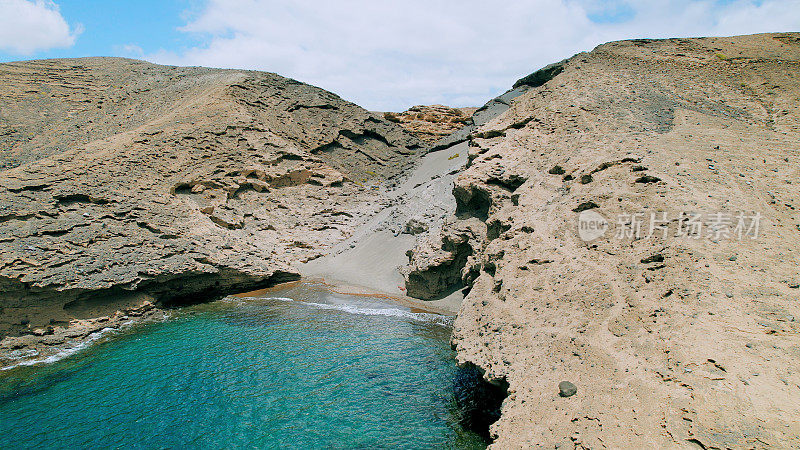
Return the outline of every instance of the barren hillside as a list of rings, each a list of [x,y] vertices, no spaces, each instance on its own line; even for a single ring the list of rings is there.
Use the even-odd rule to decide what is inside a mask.
[[[88,58],[0,64],[0,225],[0,337],[49,324],[61,324],[78,317],[95,317],[147,298],[165,301],[196,301],[232,290],[246,290],[298,276],[290,264],[317,256],[322,248],[349,235],[353,224],[382,206],[369,185],[392,179],[413,164],[419,141],[396,125],[320,89],[269,73],[197,68],[176,68],[114,58]]]
[[[642,40],[609,43],[524,78],[518,84],[532,87],[513,101],[509,110],[470,133],[469,165],[456,181],[457,218],[435,239],[417,245],[407,272],[407,290],[431,296],[462,282],[469,289],[455,325],[453,340],[460,363],[477,365],[491,382],[507,390],[501,417],[492,427],[496,447],[661,448],[672,447],[735,448],[800,446],[800,215],[800,34],[767,34],[729,38]]]

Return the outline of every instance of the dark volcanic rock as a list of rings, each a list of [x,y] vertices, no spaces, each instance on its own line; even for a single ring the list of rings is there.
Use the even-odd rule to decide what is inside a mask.
[[[559,392],[559,396],[564,397],[569,397],[575,395],[577,392],[577,387],[572,383],[568,381],[563,381],[558,384]]]

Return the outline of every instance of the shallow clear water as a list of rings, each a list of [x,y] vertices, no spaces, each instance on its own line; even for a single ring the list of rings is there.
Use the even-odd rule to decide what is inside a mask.
[[[62,447],[67,448],[94,446],[148,448],[203,447],[310,448],[483,448],[480,437],[460,429],[453,394],[455,367],[448,339],[450,329],[444,317],[409,311],[371,299],[334,294],[309,284],[268,295],[281,298],[232,299],[189,308],[170,321],[140,326],[104,340],[75,355],[52,364],[22,367],[0,372],[0,448]]]

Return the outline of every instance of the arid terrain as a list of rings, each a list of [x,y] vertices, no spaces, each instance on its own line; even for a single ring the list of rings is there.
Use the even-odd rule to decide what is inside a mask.
[[[453,108],[442,105],[416,105],[401,113],[384,112],[384,118],[399,125],[416,136],[426,144],[433,144],[457,131],[467,125],[473,124],[472,117],[477,108]]]
[[[501,410],[490,430],[495,448],[788,448],[800,446],[800,215],[800,33],[781,33],[734,37],[611,42],[534,72],[477,110],[419,106],[402,113],[372,113],[318,88],[272,74],[251,71],[165,67],[133,60],[93,58],[0,64],[0,339],[0,355],[57,344],[133,317],[159,316],[164,306],[203,301],[306,276],[424,300],[444,311],[458,311],[452,339],[459,364],[481,372]]]
[[[354,223],[382,208],[373,186],[398,176],[415,162],[422,144],[398,126],[318,88],[267,73],[158,66],[138,61],[104,58],[3,63],[0,67],[3,148],[0,190],[0,332],[5,335],[107,313],[148,300],[163,302],[199,301],[218,294],[253,289],[299,276],[291,265],[318,256],[323,248],[349,234]]]
[[[496,448],[560,447],[597,448],[711,448],[796,447],[800,445],[800,230],[798,185],[800,178],[800,33],[722,38],[623,41],[602,45],[519,81],[542,83],[516,98],[507,111],[470,133],[469,164],[456,180],[457,218],[436,238],[413,251],[408,290],[432,296],[454,282],[469,288],[456,321],[453,339],[461,363],[477,365],[494,384],[508,389],[501,417],[492,427]],[[607,233],[588,242],[578,236],[580,212],[591,211],[608,221]],[[578,392],[568,398],[558,395],[561,381],[573,382]],[[761,215],[757,236],[751,226],[755,215]],[[737,229],[741,212],[746,227]]]

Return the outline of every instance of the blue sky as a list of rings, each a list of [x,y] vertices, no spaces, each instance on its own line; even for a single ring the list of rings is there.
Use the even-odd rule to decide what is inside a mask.
[[[136,57],[138,52],[130,47],[140,48],[143,53],[138,56],[166,49],[180,51],[201,43],[196,36],[178,30],[186,23],[201,2],[186,0],[141,0],[133,1],[111,0],[58,0],[56,3],[61,14],[70,26],[83,28],[74,45],[67,48],[42,49],[29,54],[11,51],[0,51],[0,61],[4,62],[26,59],[55,58],[93,56],[131,56]]]
[[[328,89],[371,110],[401,110],[416,104],[442,103],[457,106],[479,105],[508,88],[515,80],[547,64],[608,41],[622,39],[746,34],[759,32],[800,30],[800,0],[524,0],[500,3],[477,0],[405,0],[401,1],[341,0],[332,3],[315,0],[143,0],[139,1],[59,0],[0,0],[0,62],[28,59],[91,56],[123,56],[167,64],[267,70]]]

